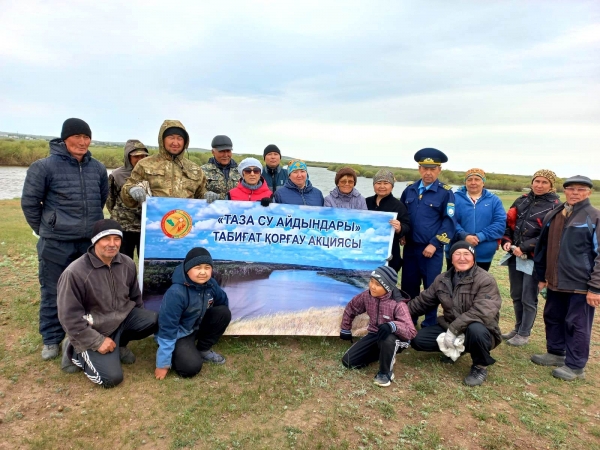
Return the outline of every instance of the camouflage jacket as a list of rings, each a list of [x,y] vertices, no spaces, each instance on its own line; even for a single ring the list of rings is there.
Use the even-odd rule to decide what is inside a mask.
[[[219,199],[225,200],[228,192],[237,186],[241,177],[241,176],[238,170],[237,164],[233,159],[231,162],[228,181],[226,180],[223,172],[215,163],[213,158],[211,158],[208,163],[201,166],[207,179],[207,191],[211,191],[216,193],[219,195]]]
[[[173,120],[165,120],[160,128],[158,141],[159,145],[159,153],[148,157],[138,162],[121,191],[121,197],[125,206],[130,207],[137,207],[137,203],[129,194],[129,190],[134,186],[147,183],[150,195],[158,197],[191,198],[203,199],[206,191],[206,178],[200,166],[185,158],[184,154],[189,144],[189,139],[185,142],[184,150],[175,157],[166,151],[163,144],[163,134],[169,127],[176,127],[186,130],[180,121]]]
[[[124,205],[120,195],[121,190],[124,184],[129,177],[133,168],[129,156],[133,151],[147,148],[138,140],[128,140],[124,149],[124,165],[114,170],[109,176],[109,192],[106,205],[112,219],[116,221],[122,226],[124,231],[133,232],[141,232],[141,205],[134,208],[129,208]]]

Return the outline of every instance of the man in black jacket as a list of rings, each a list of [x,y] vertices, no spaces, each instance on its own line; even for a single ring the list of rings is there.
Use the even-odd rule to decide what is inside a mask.
[[[61,138],[50,141],[50,156],[34,162],[28,169],[21,199],[22,210],[28,223],[36,235],[40,237],[37,246],[41,292],[39,330],[43,340],[42,359],[47,360],[59,356],[59,346],[65,335],[58,319],[56,301],[58,279],[67,266],[81,255],[85,253],[90,244],[91,233],[94,222],[103,218],[103,208],[108,195],[108,178],[105,166],[93,158],[88,149],[91,142],[91,130],[88,124],[81,119],[71,118],[65,121],[62,128]]]
[[[595,308],[600,306],[600,211],[590,205],[589,198],[593,185],[591,180],[584,176],[577,175],[566,180],[563,185],[567,201],[551,212],[544,219],[542,231],[535,250],[535,267],[539,283],[539,289],[547,288],[547,298],[544,313],[547,344],[547,353],[531,356],[532,363],[547,366],[560,366],[552,371],[554,377],[568,381],[584,377],[584,367],[588,361],[592,326]]]

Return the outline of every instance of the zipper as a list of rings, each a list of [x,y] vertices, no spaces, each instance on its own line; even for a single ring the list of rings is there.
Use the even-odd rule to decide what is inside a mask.
[[[83,214],[84,219],[84,223],[83,236],[87,235],[88,223],[88,214],[87,195],[85,185],[83,178],[82,167],[82,163],[78,161],[79,167],[79,172],[80,184],[84,209]]]

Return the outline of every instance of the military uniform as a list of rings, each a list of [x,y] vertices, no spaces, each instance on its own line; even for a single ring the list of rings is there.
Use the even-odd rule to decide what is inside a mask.
[[[185,140],[184,150],[177,155],[171,155],[165,148],[163,142],[163,134],[168,128],[175,127],[185,130],[184,126],[178,120],[165,120],[162,125],[159,132],[159,153],[148,157],[138,162],[121,191],[121,198],[126,207],[134,208],[138,206],[138,202],[129,195],[130,188],[138,185],[144,187],[150,195],[157,197],[190,198],[203,199],[206,191],[206,178],[200,166],[186,158],[184,154],[189,144],[189,139]]]
[[[229,165],[227,177],[222,169],[217,164],[214,158],[210,158],[209,162],[201,166],[202,169],[207,179],[206,191],[211,191],[219,195],[219,200],[225,200],[228,192],[237,186],[241,177],[241,175],[238,170],[237,163],[232,159]]]

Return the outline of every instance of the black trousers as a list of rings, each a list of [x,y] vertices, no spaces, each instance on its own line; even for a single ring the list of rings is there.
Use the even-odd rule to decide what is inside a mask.
[[[203,318],[198,331],[176,341],[172,357],[172,369],[176,371],[180,376],[185,378],[192,377],[200,372],[203,364],[203,359],[201,353],[206,351],[216,344],[225,331],[231,320],[231,312],[227,306],[222,305],[209,308]]]
[[[395,357],[397,353],[401,353],[403,349],[408,347],[408,343],[402,341],[394,334],[390,334],[386,340],[378,342],[376,333],[369,333],[353,345],[352,345],[342,358],[342,364],[346,367],[352,369],[356,369],[364,367],[375,361],[379,361],[379,372],[388,374],[393,371],[393,367],[395,363]]]
[[[124,231],[120,249],[120,253],[124,254],[128,256],[132,259],[134,258],[134,252],[137,248],[137,253],[139,258],[141,232]]]
[[[470,353],[474,365],[483,366],[488,366],[494,364],[496,360],[491,357],[490,353],[493,344],[493,340],[490,332],[482,323],[475,322],[470,324],[465,331],[465,352]],[[436,325],[424,328],[418,331],[417,335],[411,342],[411,347],[418,351],[433,352],[441,352],[436,340],[439,335],[446,331],[438,324]]]
[[[71,356],[72,362],[83,370],[86,375],[92,382],[100,385],[106,388],[111,388],[120,384],[123,380],[123,374],[120,360],[119,347],[125,347],[131,340],[140,340],[153,334],[158,330],[158,314],[150,310],[139,308],[134,308],[128,315],[120,326],[109,337],[116,343],[116,348],[111,352],[104,354],[92,350],[88,350],[81,353],[76,353]],[[72,351],[72,346],[69,351]]]

